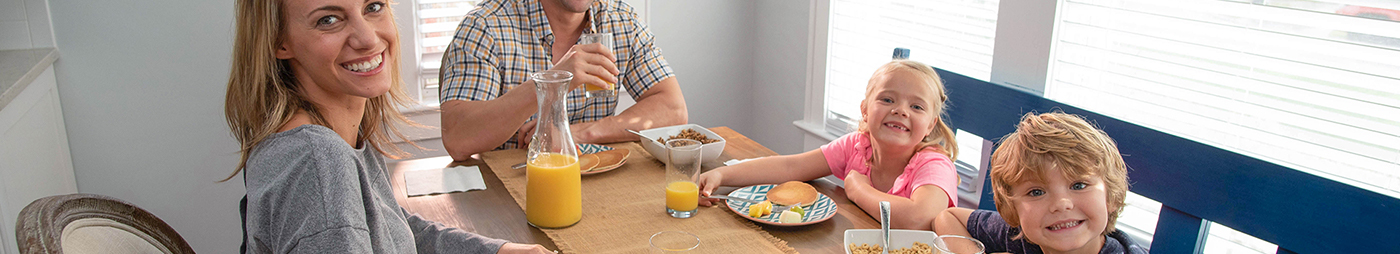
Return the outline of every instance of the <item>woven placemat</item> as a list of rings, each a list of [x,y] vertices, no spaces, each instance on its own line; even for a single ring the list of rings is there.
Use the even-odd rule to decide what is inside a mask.
[[[582,176],[583,202],[583,218],[578,224],[562,229],[542,229],[564,253],[647,253],[649,236],[661,231],[684,231],[697,235],[702,241],[695,253],[797,253],[786,242],[771,235],[749,221],[739,218],[723,206],[701,207],[694,217],[686,219],[673,218],[665,213],[664,164],[646,152],[635,142],[608,144],[614,148],[632,150],[624,166],[605,173]],[[480,156],[502,181],[519,206],[525,207],[526,169],[511,169],[511,166],[525,161],[527,151],[520,149],[485,152]]]

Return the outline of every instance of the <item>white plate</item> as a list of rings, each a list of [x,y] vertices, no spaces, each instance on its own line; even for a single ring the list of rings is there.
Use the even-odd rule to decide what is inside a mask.
[[[890,250],[905,248],[911,248],[914,242],[920,242],[928,245],[932,247],[937,235],[934,231],[914,230],[906,230],[890,229],[890,242],[891,246]],[[844,241],[843,248],[847,254],[851,254],[850,249],[850,245],[854,243],[855,245],[868,244],[878,246],[882,243],[881,229],[847,229],[844,234]]]

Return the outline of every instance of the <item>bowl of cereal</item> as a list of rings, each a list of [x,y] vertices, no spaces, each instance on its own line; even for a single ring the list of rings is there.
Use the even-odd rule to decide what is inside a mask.
[[[933,245],[938,236],[935,232],[923,230],[907,230],[889,229],[891,253],[934,253]],[[847,254],[877,254],[881,253],[881,245],[883,240],[880,229],[847,229],[844,234],[844,241],[845,249]]]
[[[649,140],[642,140],[641,144],[645,150],[658,160],[665,161],[666,151],[664,146],[664,142],[671,139],[680,138],[696,140],[701,142],[702,158],[703,161],[711,161],[719,157],[725,146],[725,140],[717,134],[701,126],[694,124],[684,124],[675,126],[661,127],[639,131],[640,135]]]

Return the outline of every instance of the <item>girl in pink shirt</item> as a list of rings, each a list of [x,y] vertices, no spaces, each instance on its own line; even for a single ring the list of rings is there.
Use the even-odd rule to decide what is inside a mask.
[[[878,68],[868,83],[866,97],[860,104],[862,117],[858,131],[846,135],[818,149],[798,154],[768,157],[730,166],[720,167],[700,175],[697,181],[702,195],[707,196],[718,186],[743,186],[799,180],[806,181],[832,174],[844,180],[846,196],[869,214],[878,219],[880,201],[889,201],[895,214],[890,223],[893,228],[928,230],[933,219],[946,208],[955,206],[958,177],[952,162],[957,153],[952,131],[940,118],[946,99],[943,83],[931,67],[915,61],[897,59]],[[721,202],[715,199],[702,198],[699,203],[707,207]]]

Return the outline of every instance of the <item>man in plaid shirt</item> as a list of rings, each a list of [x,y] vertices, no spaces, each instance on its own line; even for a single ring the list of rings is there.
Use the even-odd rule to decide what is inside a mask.
[[[565,70],[574,74],[567,104],[572,134],[577,143],[606,143],[637,140],[626,129],[638,130],[687,123],[687,110],[679,85],[647,28],[638,21],[630,6],[618,0],[486,0],[466,15],[447,49],[442,61],[440,93],[443,139],[446,150],[456,160],[468,159],[472,154],[493,150],[523,147],[532,133],[535,124],[531,117],[537,111],[535,87],[528,75],[545,70]],[[638,102],[616,116],[617,97],[584,98],[582,84],[603,82],[613,83]],[[609,50],[598,44],[575,45],[583,33],[612,33],[615,47]]]

